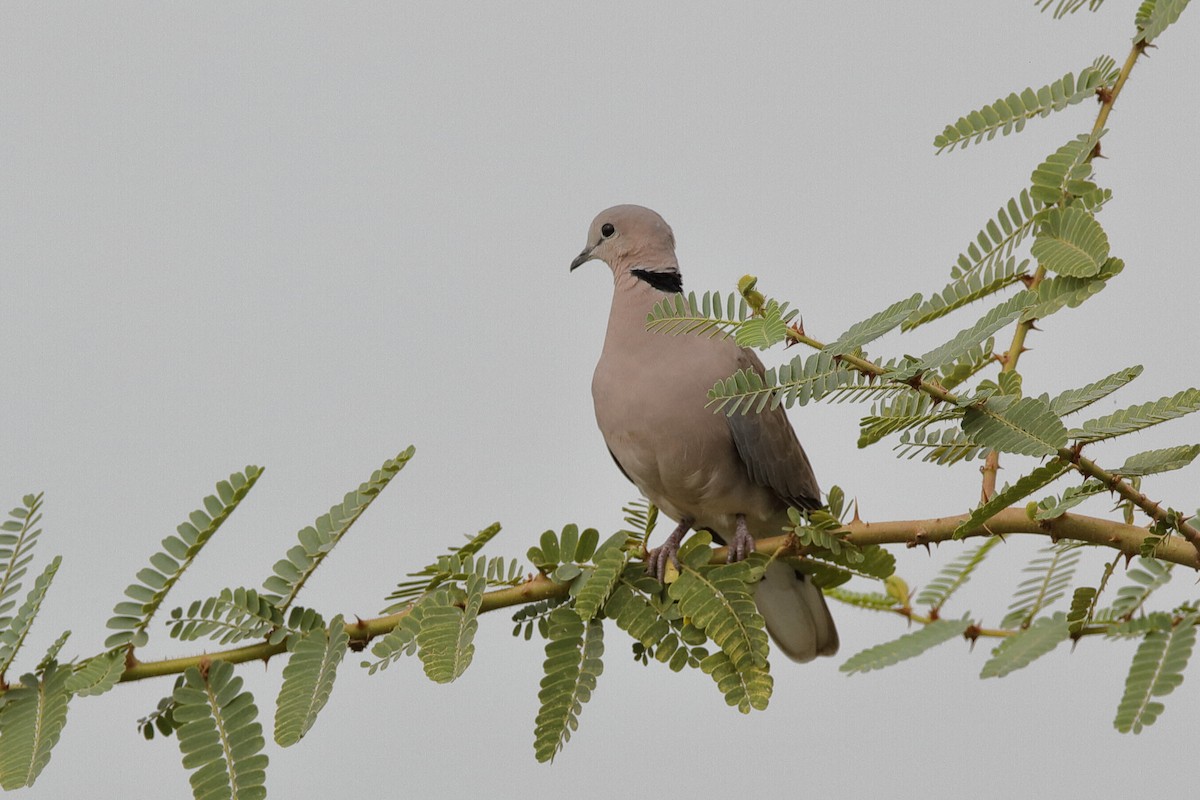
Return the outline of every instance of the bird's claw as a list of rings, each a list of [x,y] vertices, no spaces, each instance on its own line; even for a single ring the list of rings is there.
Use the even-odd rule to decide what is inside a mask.
[[[679,543],[673,544],[669,541],[663,545],[650,551],[646,560],[646,570],[649,576],[661,582],[666,572],[668,560],[679,570],[680,564],[678,557]]]
[[[661,582],[665,576],[668,560],[679,570],[680,564],[678,557],[678,552],[682,539],[691,528],[692,520],[684,519],[661,546],[650,551],[646,557],[645,566],[646,571],[649,576]]]
[[[735,563],[743,560],[755,551],[755,541],[747,529],[743,518],[739,515],[734,535],[728,546],[727,553],[727,563]]]

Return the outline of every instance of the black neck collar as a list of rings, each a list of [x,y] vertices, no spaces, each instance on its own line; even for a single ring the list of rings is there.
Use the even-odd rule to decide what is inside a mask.
[[[682,279],[680,273],[676,271],[656,271],[644,269],[634,269],[630,271],[633,276],[660,291],[673,294],[682,292]]]

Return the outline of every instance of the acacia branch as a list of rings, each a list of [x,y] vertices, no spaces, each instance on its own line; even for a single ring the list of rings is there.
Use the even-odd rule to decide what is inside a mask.
[[[1021,509],[1010,508],[1000,512],[966,537],[1017,534],[1048,535],[1052,540],[1071,539],[1114,548],[1130,558],[1139,554],[1142,541],[1149,532],[1144,528],[1106,519],[1067,513],[1050,520],[1033,520]],[[841,529],[847,541],[859,546],[901,544],[911,547],[934,544],[953,539],[954,533],[969,513],[928,519],[875,522],[853,521]],[[286,651],[286,643],[263,643],[173,659],[130,663],[120,681],[133,681],[181,673],[206,661],[221,660],[236,663],[265,660]],[[517,586],[495,589],[484,594],[480,614],[568,595],[570,583],[557,583],[542,573]],[[361,651],[371,639],[389,633],[409,614],[411,606],[395,614],[345,623],[352,649]],[[1195,549],[1181,539],[1167,538],[1156,549],[1156,558],[1194,568],[1200,566]],[[806,548],[796,548],[791,534],[756,540],[756,551],[769,555],[786,547],[797,555],[803,555]],[[726,563],[727,547],[713,547],[710,564]]]

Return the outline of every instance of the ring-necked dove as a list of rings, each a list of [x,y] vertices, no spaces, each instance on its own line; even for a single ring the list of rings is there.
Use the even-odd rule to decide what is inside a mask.
[[[571,270],[595,258],[607,263],[614,275],[614,291],[605,341],[591,386],[599,428],[618,467],[662,512],[679,523],[666,542],[650,554],[647,569],[659,577],[689,529],[707,530],[729,545],[730,560],[741,560],[754,549],[754,539],[779,535],[787,521],[788,506],[807,509],[820,507],[820,490],[806,454],[782,408],[726,417],[705,407],[709,388],[740,369],[764,370],[757,356],[728,338],[660,334],[646,330],[646,318],[656,303],[683,289],[672,230],[656,212],[638,205],[620,205],[602,212],[591,224],[585,249],[571,264]],[[839,637],[821,592],[803,575],[784,563],[772,562],[755,592],[756,603],[774,640],[792,660],[803,661],[837,652]]]

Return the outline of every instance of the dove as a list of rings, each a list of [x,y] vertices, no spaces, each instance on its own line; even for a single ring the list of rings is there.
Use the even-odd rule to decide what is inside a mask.
[[[742,560],[754,550],[754,539],[779,536],[788,520],[787,508],[813,509],[821,506],[820,491],[812,466],[781,406],[729,417],[706,408],[708,390],[740,369],[765,370],[757,356],[730,338],[656,333],[646,329],[647,317],[656,304],[683,290],[673,231],[658,213],[637,205],[618,205],[599,213],[588,230],[586,247],[570,264],[571,271],[594,259],[607,263],[613,274],[613,295],[603,348],[593,376],[592,391],[597,425],[618,468],[662,513],[679,523],[666,541],[647,556],[647,572],[660,579],[689,530],[706,530],[728,547],[729,561]],[[784,562],[772,561],[755,589],[755,602],[776,645],[792,660],[806,662],[838,651],[838,633],[821,591],[806,576]]]

